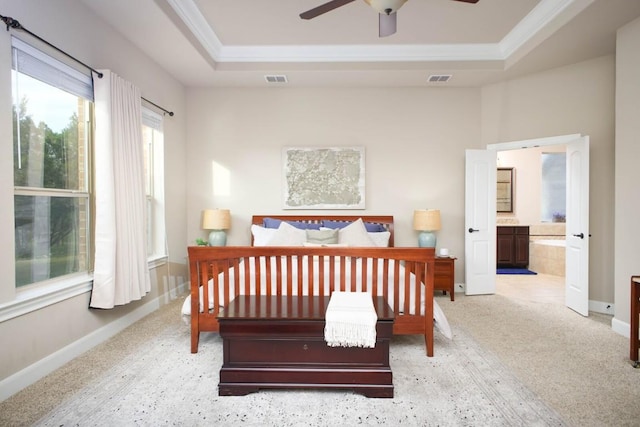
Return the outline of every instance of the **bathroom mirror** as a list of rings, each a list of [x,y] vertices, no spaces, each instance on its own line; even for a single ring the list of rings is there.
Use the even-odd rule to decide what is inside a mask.
[[[514,168],[497,168],[497,212],[509,213],[513,213],[513,176]]]

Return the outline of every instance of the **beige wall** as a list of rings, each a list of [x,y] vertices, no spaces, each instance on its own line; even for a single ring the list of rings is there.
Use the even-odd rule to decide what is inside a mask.
[[[140,87],[144,97],[176,112],[174,117],[165,119],[165,160],[167,212],[167,233],[172,264],[170,271],[166,264],[152,271],[152,291],[140,301],[112,310],[87,310],[89,294],[84,294],[27,314],[0,323],[0,381],[36,362],[114,322],[167,292],[169,283],[175,284],[179,276],[186,277],[185,259],[186,219],[184,184],[186,169],[185,134],[185,92],[182,86],[141,52],[98,18],[79,1],[71,0],[42,1],[38,0],[0,0],[1,15],[13,17],[32,32],[58,46],[95,68],[108,68]],[[0,231],[0,235],[12,239],[14,234],[13,225],[12,131],[11,118],[10,35],[14,34],[30,40],[28,36],[18,31],[6,32],[3,26],[0,37],[0,142]],[[0,304],[14,301],[15,289],[11,280],[15,276],[12,240],[4,243],[0,260]]]
[[[616,310],[614,322],[614,329],[617,321],[626,324],[630,321],[630,275],[640,275],[640,223],[639,219],[640,207],[639,164],[640,156],[640,19],[637,19],[618,31],[616,67],[616,106],[615,201],[615,237],[615,292]],[[620,325],[619,329],[624,329],[624,325]]]
[[[288,146],[364,146],[366,151],[366,209],[362,211],[338,211],[333,213],[391,214],[395,216],[396,246],[417,246],[417,233],[412,230],[413,209],[430,207],[441,209],[442,229],[438,234],[438,246],[447,248],[460,259],[456,267],[456,281],[463,282],[464,222],[464,149],[479,146],[480,118],[480,89],[300,89],[275,88],[270,89],[193,89],[188,91],[188,226],[189,240],[206,236],[199,223],[202,208],[230,208],[232,215],[232,227],[228,236],[229,244],[250,244],[249,226],[251,214],[282,214],[282,148]],[[214,195],[212,170],[214,162],[230,172],[228,195]]]
[[[438,247],[447,246],[459,259],[456,268],[456,282],[464,282],[464,150],[493,143],[577,133],[591,136],[591,274],[590,299],[608,303],[614,302],[612,259],[613,241],[605,237],[613,234],[613,128],[614,58],[610,56],[483,88],[479,101],[476,89],[353,89],[343,90],[309,89],[201,89],[188,91],[189,122],[188,231],[190,240],[205,236],[198,224],[201,210],[208,207],[230,208],[234,218],[228,241],[233,244],[249,243],[249,220],[252,213],[282,213],[281,150],[283,146],[364,145],[367,151],[367,208],[363,213],[393,214],[396,218],[397,246],[415,245],[416,234],[411,230],[411,212],[418,207],[437,207],[443,211],[443,228],[438,234]],[[214,196],[212,169],[214,162],[229,170],[231,187],[228,196]]]
[[[484,87],[482,91],[482,143],[487,144],[572,134],[590,135],[590,237],[589,300],[607,303],[614,303],[613,265],[614,201],[614,120],[615,60],[612,55],[506,82]]]

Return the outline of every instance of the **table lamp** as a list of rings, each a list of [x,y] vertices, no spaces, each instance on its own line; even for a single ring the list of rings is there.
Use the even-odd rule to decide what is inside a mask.
[[[441,229],[440,211],[436,209],[424,209],[422,210],[415,210],[414,213],[413,225],[414,229],[420,231],[418,242],[419,247],[431,247],[435,248],[437,239],[434,232]]]
[[[210,246],[226,246],[226,230],[230,228],[230,211],[227,209],[205,209],[202,214],[202,229],[207,230],[211,230],[209,235],[208,242]]]

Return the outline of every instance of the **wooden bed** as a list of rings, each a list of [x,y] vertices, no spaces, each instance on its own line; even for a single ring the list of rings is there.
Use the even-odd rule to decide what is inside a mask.
[[[374,296],[382,296],[388,301],[395,314],[393,334],[424,334],[427,356],[433,356],[434,321],[433,308],[434,276],[434,248],[393,248],[393,216],[328,216],[261,215],[253,217],[252,224],[261,225],[265,217],[289,221],[318,222],[323,220],[342,221],[354,221],[360,218],[367,223],[381,224],[390,234],[388,247],[316,247],[294,246],[237,246],[215,247],[196,246],[188,248],[190,275],[190,295],[191,353],[197,353],[200,332],[218,331],[218,315],[221,309],[238,295],[259,293],[266,295],[286,296],[301,295],[329,295],[332,290],[369,292]]]

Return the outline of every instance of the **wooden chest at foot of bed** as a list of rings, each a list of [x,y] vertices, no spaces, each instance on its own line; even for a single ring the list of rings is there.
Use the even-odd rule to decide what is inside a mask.
[[[393,397],[392,373],[389,362],[389,342],[392,335],[394,315],[391,309],[382,297],[373,299],[378,318],[376,329],[377,339],[375,348],[345,347],[328,347],[324,339],[325,313],[330,297],[289,297],[239,296],[218,316],[220,336],[223,340],[223,365],[220,371],[219,396],[244,395],[261,389],[304,388],[350,389],[369,397]]]

